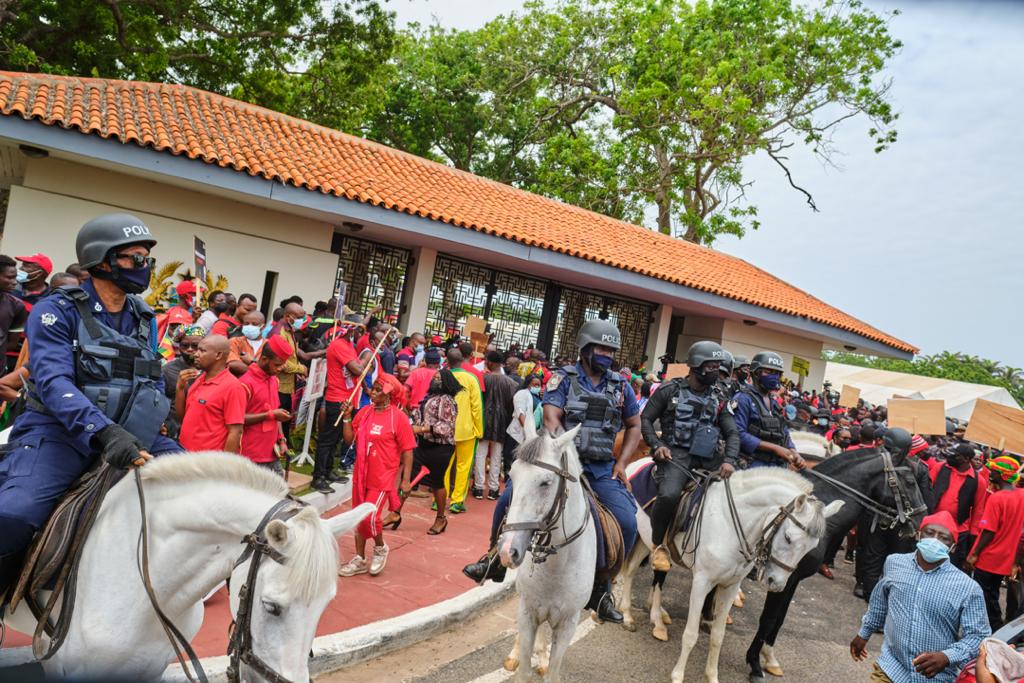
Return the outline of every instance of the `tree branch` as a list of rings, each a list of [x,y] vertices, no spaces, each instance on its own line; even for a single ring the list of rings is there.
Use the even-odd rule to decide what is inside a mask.
[[[809,206],[815,212],[819,211],[815,203],[811,194],[805,189],[795,183],[793,179],[790,171],[783,161],[788,158],[778,156],[768,149],[769,155],[784,172],[791,187],[799,191],[804,195]]]

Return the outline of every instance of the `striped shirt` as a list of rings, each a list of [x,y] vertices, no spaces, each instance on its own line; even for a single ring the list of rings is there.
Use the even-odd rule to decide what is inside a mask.
[[[859,635],[866,639],[884,626],[884,640],[878,664],[894,683],[953,683],[960,668],[978,654],[981,640],[991,634],[982,591],[976,582],[947,561],[930,571],[922,570],[914,553],[891,555],[886,559],[883,576],[872,592],[868,610],[863,618]],[[912,662],[920,653],[940,651],[948,657],[950,665],[930,680],[915,671]]]

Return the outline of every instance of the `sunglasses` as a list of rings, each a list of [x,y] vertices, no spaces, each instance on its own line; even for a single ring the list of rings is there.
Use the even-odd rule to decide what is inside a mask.
[[[155,258],[141,254],[135,253],[121,253],[115,255],[116,260],[127,259],[131,260],[134,268],[138,269],[146,267],[153,268],[156,262]]]

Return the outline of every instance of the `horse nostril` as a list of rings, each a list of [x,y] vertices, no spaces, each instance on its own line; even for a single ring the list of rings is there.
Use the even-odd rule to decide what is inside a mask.
[[[517,564],[520,559],[520,554],[518,549],[512,548],[509,552],[509,557],[512,562]]]

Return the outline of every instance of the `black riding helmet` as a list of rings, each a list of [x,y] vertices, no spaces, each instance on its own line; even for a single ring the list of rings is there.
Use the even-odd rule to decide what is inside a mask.
[[[755,354],[750,364],[750,369],[751,373],[755,373],[760,370],[764,369],[776,371],[780,373],[785,371],[784,361],[780,355],[771,351],[762,351]]]
[[[886,428],[879,436],[876,432],[876,437],[881,436],[884,448],[889,451],[891,455],[898,458],[906,456],[909,451],[912,441],[912,436],[907,430],[896,427],[891,428]]]
[[[731,377],[734,366],[734,357],[728,350],[722,349],[725,355],[721,362],[719,370],[721,374],[722,374],[727,378]]]
[[[615,324],[607,320],[596,319],[585,322],[581,327],[577,336],[577,348],[582,349],[589,345],[594,344],[611,348],[617,350],[621,349],[621,333]]]
[[[89,221],[79,230],[76,241],[76,252],[79,265],[86,271],[104,262],[110,252],[120,247],[141,244],[151,250],[157,243],[150,230],[141,219],[126,213],[114,213],[100,216]]]

